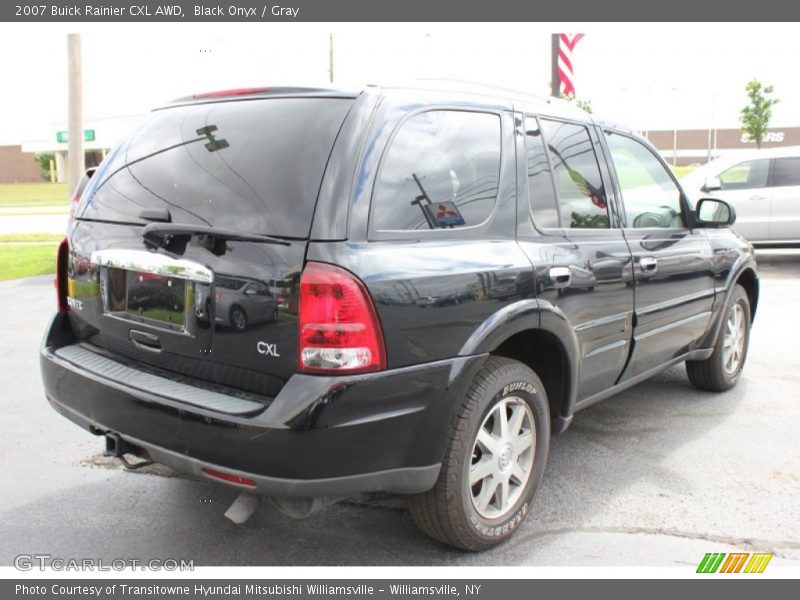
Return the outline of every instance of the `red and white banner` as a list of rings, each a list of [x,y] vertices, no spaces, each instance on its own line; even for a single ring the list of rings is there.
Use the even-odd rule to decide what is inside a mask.
[[[574,81],[573,58],[573,52],[576,45],[585,35],[581,33],[573,34],[560,33],[559,36],[558,60],[557,69],[559,80],[559,88],[561,95],[574,98],[576,94]]]

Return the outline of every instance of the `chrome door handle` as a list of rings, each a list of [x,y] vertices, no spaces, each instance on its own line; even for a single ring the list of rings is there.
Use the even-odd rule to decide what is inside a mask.
[[[650,257],[642,257],[640,260],[640,268],[642,272],[652,273],[656,272],[657,268],[657,259]]]
[[[570,267],[558,266],[550,268],[548,274],[551,281],[556,288],[561,288],[569,286],[571,279],[571,272]]]

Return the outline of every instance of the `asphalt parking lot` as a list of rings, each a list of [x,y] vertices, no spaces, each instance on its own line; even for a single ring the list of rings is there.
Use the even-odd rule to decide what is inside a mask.
[[[101,442],[55,413],[45,400],[39,378],[37,348],[55,303],[51,277],[0,283],[2,430],[0,437],[0,565],[10,565],[18,554],[46,553],[59,558],[190,558],[197,565],[637,565],[695,567],[706,552],[763,551],[776,553],[772,564],[800,565],[800,318],[797,311],[800,294],[800,250],[759,254],[762,281],[761,302],[752,335],[747,365],[738,387],[725,394],[701,393],[691,387],[681,366],[577,415],[570,430],[553,440],[549,465],[530,517],[511,542],[484,554],[465,554],[435,543],[416,530],[400,498],[379,496],[361,498],[334,506],[306,520],[290,520],[266,502],[246,525],[236,527],[222,516],[236,493],[205,482],[182,478],[161,467],[131,474],[101,456]]]

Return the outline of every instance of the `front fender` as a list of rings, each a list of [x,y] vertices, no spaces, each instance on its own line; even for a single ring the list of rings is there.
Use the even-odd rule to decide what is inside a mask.
[[[723,287],[716,287],[715,292],[716,299],[714,305],[714,312],[709,330],[699,344],[699,348],[709,348],[713,347],[723,323],[724,317],[724,310],[727,305],[736,283],[746,271],[751,271],[754,280],[753,303],[751,309],[754,315],[759,294],[759,278],[754,257],[750,254],[745,254],[738,258],[731,268],[726,279]]]

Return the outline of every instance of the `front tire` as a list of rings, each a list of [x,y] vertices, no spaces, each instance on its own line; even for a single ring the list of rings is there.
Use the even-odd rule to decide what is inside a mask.
[[[541,481],[546,463],[550,438],[549,407],[544,387],[536,374],[521,362],[499,357],[490,357],[474,378],[466,394],[455,411],[450,440],[437,482],[432,490],[410,497],[409,508],[416,525],[428,535],[451,546],[474,551],[487,549],[508,539],[528,514],[532,499]]]
[[[732,292],[725,309],[724,320],[718,334],[713,353],[708,359],[700,361],[685,361],[688,378],[693,385],[701,390],[719,392],[725,391],[735,386],[743,369],[749,344],[751,317],[749,297],[743,287],[737,284]]]
[[[236,331],[241,332],[246,330],[248,322],[247,316],[244,310],[239,305],[234,305],[230,311],[230,320],[231,324]]]

